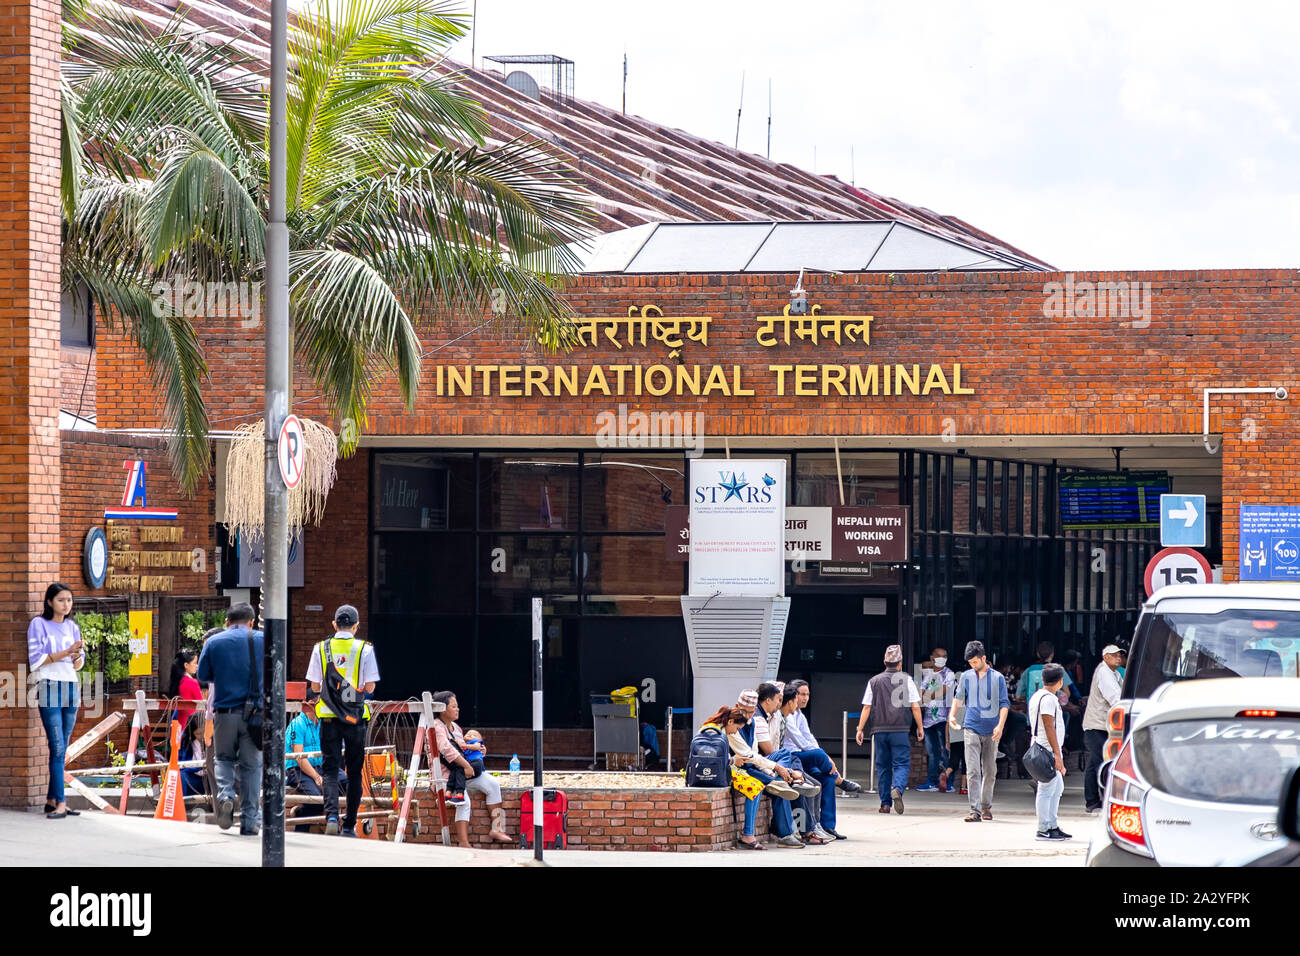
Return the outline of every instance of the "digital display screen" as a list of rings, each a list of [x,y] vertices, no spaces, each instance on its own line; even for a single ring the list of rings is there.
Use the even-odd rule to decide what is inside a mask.
[[[1063,530],[1095,528],[1158,528],[1160,520],[1160,495],[1170,493],[1171,485],[1168,473],[1163,471],[1135,471],[1126,473],[1071,475],[1061,478],[1059,484],[1060,525]]]

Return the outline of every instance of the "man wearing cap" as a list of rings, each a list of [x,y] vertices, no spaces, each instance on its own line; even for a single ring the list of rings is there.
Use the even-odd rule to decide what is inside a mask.
[[[334,779],[346,757],[347,805],[342,831],[343,836],[356,837],[355,826],[361,797],[363,768],[370,710],[365,700],[373,691],[379,676],[372,645],[355,637],[360,617],[355,607],[344,604],[337,609],[333,620],[334,636],[315,645],[308,666],[306,677],[313,690],[323,695],[316,705],[316,713],[320,720],[320,739],[323,758],[321,773],[325,780]],[[323,793],[327,834],[339,834],[338,789],[326,786]]]
[[[901,671],[902,651],[901,645],[891,645],[886,650],[884,658],[885,671],[872,678],[867,684],[855,738],[859,746],[863,744],[865,727],[874,712],[871,731],[878,774],[878,788],[881,799],[880,813],[904,813],[902,794],[907,786],[911,760],[911,744],[908,732],[910,721],[914,719],[916,739],[923,742],[924,736],[919,692],[912,678]]]
[[[1010,709],[1009,696],[1005,677],[990,666],[982,642],[970,640],[965,649],[965,658],[971,667],[958,678],[956,700],[965,708],[960,726],[951,715],[950,726],[964,730],[963,743],[969,781],[970,814],[964,818],[966,822],[992,821],[992,802],[996,773],[997,750]]]
[[[1098,664],[1092,679],[1083,720],[1083,739],[1085,752],[1084,795],[1086,811],[1091,814],[1101,812],[1102,800],[1097,775],[1101,764],[1104,747],[1109,735],[1108,726],[1109,711],[1119,702],[1122,693],[1119,673],[1120,649],[1116,644],[1108,644],[1102,651],[1102,661]]]

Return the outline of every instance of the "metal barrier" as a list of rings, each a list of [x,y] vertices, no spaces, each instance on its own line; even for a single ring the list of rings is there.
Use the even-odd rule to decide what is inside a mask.
[[[851,717],[855,719],[861,717],[861,712],[850,712],[844,711],[842,725],[842,768],[846,778],[848,773],[848,754],[847,750],[848,736],[848,723]],[[870,754],[869,785],[864,792],[875,793],[876,775],[874,747],[874,737],[871,737]]]
[[[666,716],[667,749],[666,772],[672,773],[673,720],[674,714],[693,714],[693,708],[674,708],[670,706],[665,708]]]

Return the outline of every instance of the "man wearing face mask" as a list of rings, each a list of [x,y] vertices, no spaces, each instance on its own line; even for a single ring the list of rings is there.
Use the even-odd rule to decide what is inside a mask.
[[[928,761],[928,776],[925,784],[916,788],[918,792],[947,792],[947,764],[949,756],[947,744],[947,720],[956,682],[955,674],[947,667],[947,656],[945,648],[937,647],[932,650],[931,660],[927,665],[923,665],[921,679],[921,705],[925,744]]]

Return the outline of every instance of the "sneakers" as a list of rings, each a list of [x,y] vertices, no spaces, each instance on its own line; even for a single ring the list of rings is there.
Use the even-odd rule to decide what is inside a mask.
[[[783,780],[779,778],[769,782],[765,788],[765,792],[769,794],[786,800],[793,801],[799,798],[800,794],[792,787]]]
[[[339,822],[337,817],[329,817],[326,822],[325,829],[326,835],[337,835],[339,832]]]
[[[216,818],[219,828],[223,830],[227,830],[233,825],[234,804],[232,800],[226,799],[218,801]]]
[[[340,831],[340,835],[344,837],[355,838],[359,838],[354,828],[350,827],[345,827]]]
[[[837,782],[837,786],[845,792],[856,794],[862,791],[861,785],[854,781],[845,777],[841,777]]]
[[[817,836],[829,843],[837,839],[837,837],[819,824],[815,829],[814,832]]]
[[[940,792],[941,788],[937,786],[927,783],[915,788],[915,792]]]
[[[256,837],[260,835],[258,827],[246,828],[241,827],[240,832],[239,830],[241,836],[251,836]]]
[[[814,796],[820,793],[821,789],[820,785],[809,779],[806,778],[799,783],[793,784],[793,788],[802,796]]]
[[[466,803],[466,796],[462,793],[453,794],[449,792],[445,798],[445,803],[450,806],[460,807]]]
[[[776,846],[782,848],[803,848],[805,845],[801,839],[796,835],[792,833],[779,838],[776,842]]]
[[[891,797],[893,804],[893,811],[901,815],[904,811],[904,808],[901,791],[897,788],[891,789]]]
[[[1071,835],[1066,833],[1058,828],[1054,828],[1048,831],[1037,831],[1035,839],[1041,841],[1060,842],[1072,839]]]

